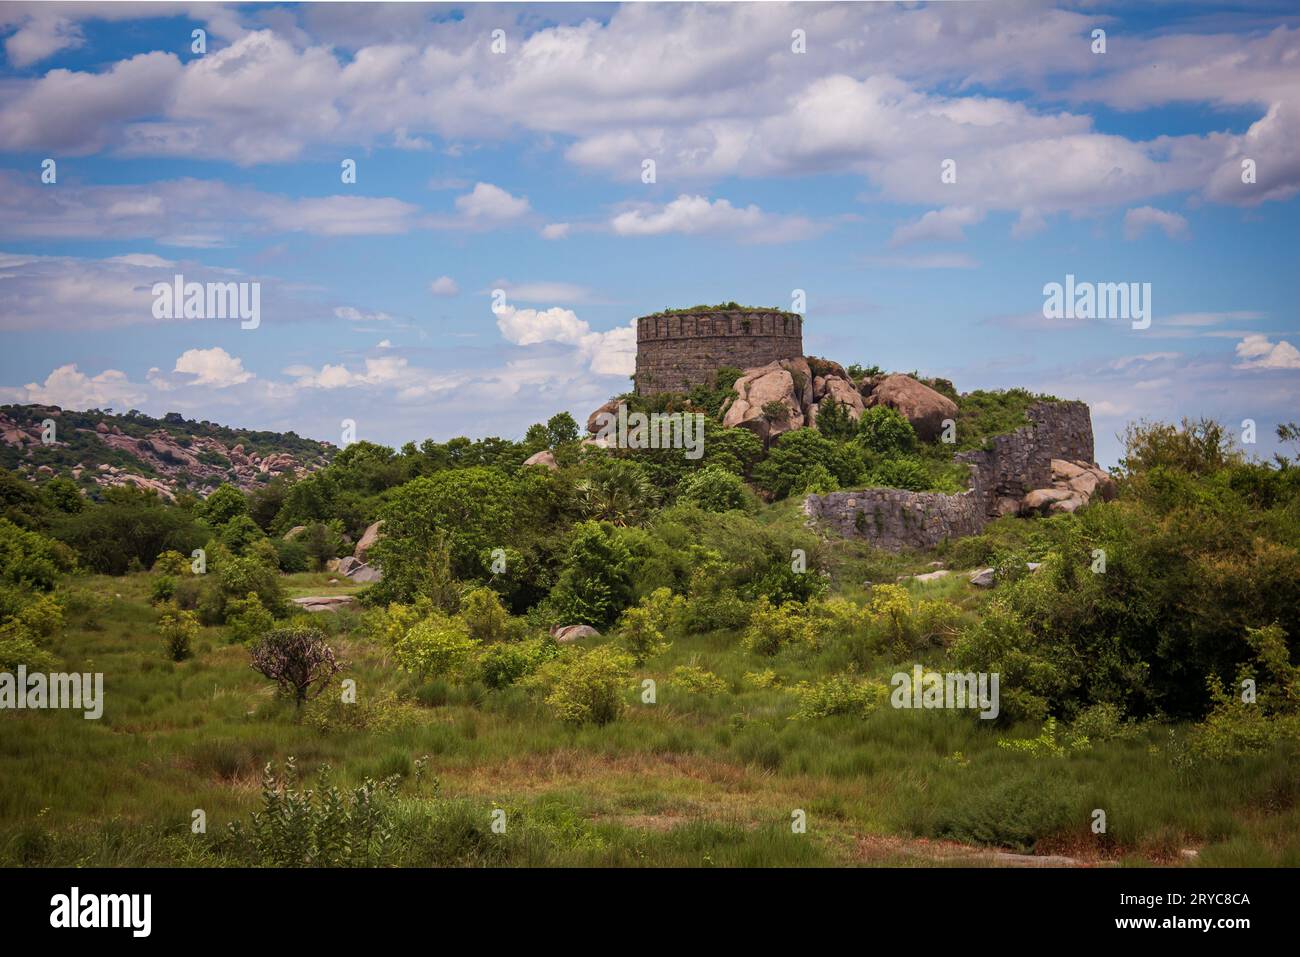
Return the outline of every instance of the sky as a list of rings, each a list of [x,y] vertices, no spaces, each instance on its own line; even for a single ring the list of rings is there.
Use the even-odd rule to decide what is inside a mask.
[[[0,400],[189,417],[340,442],[347,420],[358,438],[394,445],[463,435],[517,437],[562,409],[580,418],[631,384],[636,315],[721,300],[787,308],[804,291],[806,354],[950,379],[960,391],[1018,386],[1091,403],[1099,463],[1115,464],[1127,421],[1215,417],[1235,430],[1256,423],[1255,454],[1272,455],[1276,423],[1300,419],[1300,15],[1291,3],[651,4],[224,4],[120,2],[0,5]],[[158,315],[156,285],[184,281],[258,283],[261,321]],[[1132,282],[1150,290],[1150,325],[1122,317],[1046,318],[1045,285]]]

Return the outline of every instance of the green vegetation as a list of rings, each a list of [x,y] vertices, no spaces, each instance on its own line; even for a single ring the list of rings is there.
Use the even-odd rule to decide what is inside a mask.
[[[821,540],[792,500],[758,501],[741,477],[786,488],[925,459],[913,435],[878,413],[866,439],[787,433],[765,459],[734,443],[735,468],[688,462],[680,485],[661,485],[640,457],[581,449],[568,422],[552,420],[528,441],[553,443],[560,469],[521,468],[527,443],[456,442],[394,452],[367,446],[271,496],[236,492],[169,506],[135,492],[70,510],[20,481],[0,485],[24,523],[0,518],[0,667],[104,673],[103,718],[40,708],[0,712],[0,862],[7,865],[351,866],[600,865],[733,866],[932,863],[936,839],[960,842],[970,863],[993,847],[1128,864],[1187,864],[1186,847],[1205,865],[1300,864],[1300,666],[1300,466],[1246,460],[1213,422],[1133,427],[1114,500],[1041,520],[1004,519],[932,553],[884,554],[857,540]],[[321,571],[285,571],[276,527],[318,524],[325,542],[383,516],[385,534],[372,553],[385,579],[363,589]],[[914,669],[999,673],[1000,713],[891,707],[892,676]],[[301,612],[286,597],[344,593],[362,599],[331,614]],[[603,633],[560,644],[549,628],[586,622]],[[974,589],[960,571],[987,565],[998,569],[996,588]],[[938,557],[958,572],[929,585],[912,579]],[[119,528],[123,560],[84,530]],[[1089,828],[1094,807],[1121,808],[1103,836]],[[808,834],[790,832],[791,808],[808,813]],[[207,811],[207,832],[191,831],[193,808]]]

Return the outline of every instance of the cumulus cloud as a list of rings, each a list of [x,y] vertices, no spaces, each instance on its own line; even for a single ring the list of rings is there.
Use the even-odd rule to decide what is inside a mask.
[[[223,388],[244,383],[253,378],[253,374],[244,369],[241,358],[232,356],[219,346],[208,349],[188,349],[177,358],[173,372],[195,376],[190,384],[200,386],[210,386],[216,388]]]
[[[635,327],[633,323],[605,332],[593,332],[586,321],[579,319],[572,310],[555,307],[546,310],[522,309],[507,305],[496,311],[497,325],[504,338],[515,345],[528,346],[550,343],[557,343],[575,347],[580,358],[595,375],[631,375],[635,365]]]
[[[567,238],[571,228],[571,224],[567,223],[552,223],[544,226],[540,232],[542,238],[549,240],[558,240]]]
[[[76,364],[67,364],[54,369],[42,383],[29,383],[23,387],[0,389],[0,393],[13,402],[45,404],[80,410],[93,408],[126,410],[141,403],[147,394],[142,387],[129,381],[126,373],[113,369],[107,369],[92,377],[80,372]]]
[[[10,65],[20,69],[47,58],[59,51],[81,46],[85,41],[79,25],[64,17],[51,12],[36,13],[22,21],[18,29],[6,38],[4,44],[6,57]]]
[[[899,246],[918,241],[960,241],[964,239],[964,228],[978,223],[983,217],[983,213],[972,207],[947,207],[927,212],[918,220],[898,227],[894,230],[890,242],[891,246]]]
[[[459,197],[455,201],[456,208],[468,219],[478,221],[497,221],[513,219],[526,214],[530,208],[528,200],[523,197],[515,197],[505,190],[489,183],[478,182],[470,193]]]
[[[1157,228],[1163,230],[1168,238],[1175,239],[1185,238],[1190,234],[1187,220],[1181,215],[1147,206],[1127,210],[1124,219],[1124,234],[1126,239],[1132,241],[1140,238],[1150,228]]]
[[[818,231],[814,224],[800,217],[785,217],[764,213],[757,205],[751,204],[743,208],[735,207],[726,199],[710,200],[703,196],[684,194],[665,205],[638,204],[612,217],[608,226],[618,236],[653,236],[673,233],[689,235],[712,234],[734,234],[743,240],[758,243],[784,242],[809,238]]]
[[[884,10],[831,5],[797,11],[811,37],[831,37],[812,58],[772,56],[789,42],[790,10],[784,5],[632,5],[597,20],[581,10],[557,11],[547,23],[521,12],[511,58],[494,57],[480,37],[500,11],[487,9],[437,21],[396,13],[304,10],[301,25],[281,16],[276,29],[236,30],[230,44],[183,64],[172,54],[150,53],[91,72],[60,70],[16,83],[0,112],[0,139],[26,149],[213,157],[247,164],[298,159],[309,145],[343,141],[377,144],[507,138],[519,131],[571,138],[570,162],[631,179],[646,156],[657,159],[660,176],[710,178],[846,172],[864,174],[885,199],[1047,213],[1137,203],[1184,190],[1216,201],[1251,204],[1290,196],[1300,185],[1296,68],[1300,30],[1285,24],[1268,33],[1176,32],[1125,37],[1126,57],[1093,58],[1080,38],[1105,15],[1027,7],[1009,22],[1002,8],[959,5]],[[1164,136],[1146,141],[1099,133],[1085,114],[1032,108],[1018,98],[1027,87],[1064,102],[1143,108],[1170,102],[1207,102],[1260,110],[1248,133]],[[476,217],[520,216],[520,200],[507,194],[467,200]],[[957,184],[918,174],[951,157],[960,159]],[[1240,182],[1240,158],[1261,159],[1254,189]]]
[[[1237,345],[1235,351],[1240,360],[1234,368],[1255,370],[1266,369],[1300,369],[1300,350],[1284,339],[1273,343],[1266,334],[1253,334],[1245,337]]]
[[[430,292],[434,295],[440,297],[453,297],[459,294],[459,286],[453,278],[443,275],[430,283]]]

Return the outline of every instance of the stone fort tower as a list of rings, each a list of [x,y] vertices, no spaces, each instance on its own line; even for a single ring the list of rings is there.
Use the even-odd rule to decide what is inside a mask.
[[[638,395],[686,391],[697,385],[713,386],[716,369],[726,366],[742,369],[765,365],[776,360],[802,357],[802,316],[776,309],[727,307],[674,311],[641,317],[637,321],[637,345],[634,381]]]

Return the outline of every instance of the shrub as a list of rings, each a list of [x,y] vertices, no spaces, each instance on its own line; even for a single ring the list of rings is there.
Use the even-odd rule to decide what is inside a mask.
[[[766,460],[754,469],[754,477],[759,486],[767,490],[775,499],[783,499],[805,488],[811,472],[819,465],[842,487],[854,484],[859,478],[864,466],[860,451],[849,445],[838,444],[822,436],[815,429],[797,429],[781,435]],[[822,473],[817,471],[816,476],[821,480]]]
[[[908,420],[897,411],[887,406],[877,405],[865,410],[857,424],[857,441],[866,450],[884,456],[896,456],[911,452],[917,446],[917,438],[914,429]]]
[[[244,599],[232,599],[227,606],[227,639],[233,643],[246,644],[273,629],[275,618],[262,604],[256,592],[250,592]]]
[[[311,627],[282,627],[269,632],[256,642],[250,650],[251,668],[276,683],[282,692],[292,697],[299,708],[309,699],[324,690],[330,680],[341,668],[331,647],[325,642],[323,633]]]
[[[198,635],[199,627],[197,617],[191,612],[177,610],[177,612],[164,614],[158,622],[159,633],[163,640],[167,655],[172,661],[180,662],[192,656],[192,646]]]
[[[175,596],[176,586],[176,579],[169,575],[158,575],[151,584],[150,593],[151,603],[155,605],[172,601]]]
[[[502,642],[490,645],[483,650],[478,659],[478,668],[481,679],[489,688],[499,690],[514,684],[532,674],[543,664],[559,654],[559,646],[548,637],[516,642]]]
[[[38,533],[24,530],[6,519],[0,518],[0,582],[46,591],[53,590],[58,573],[73,569],[75,563],[72,556],[64,546]]]
[[[600,646],[586,651],[575,649],[546,664],[534,677],[551,686],[545,701],[559,720],[574,725],[589,723],[603,725],[616,719],[625,707],[621,695],[629,687],[634,662],[630,656],[610,646]]]
[[[625,610],[619,623],[620,637],[637,664],[642,664],[648,659],[666,651],[671,646],[657,626],[656,617],[652,610],[642,605]]]
[[[1067,828],[1075,818],[1079,789],[1058,777],[1044,776],[1039,772],[1031,776],[1022,776],[996,781],[985,787],[966,787],[960,790],[958,801],[942,810],[936,828],[938,835],[965,842],[1030,851],[1039,840]]]
[[[157,574],[174,578],[180,578],[191,573],[191,561],[179,552],[174,550],[167,550],[158,555],[152,566],[151,571]]]
[[[851,675],[838,675],[815,683],[801,682],[793,688],[798,700],[798,705],[790,720],[803,720],[838,715],[864,716],[873,712],[889,695],[889,688],[884,684],[862,680]]]
[[[578,524],[573,531],[559,578],[549,600],[558,617],[569,623],[580,623],[600,627],[611,623],[620,611],[630,604],[633,596],[632,577],[634,566],[632,555],[613,527],[607,524],[588,521]]]
[[[247,827],[240,822],[231,823],[230,833],[235,846],[256,864],[275,867],[381,866],[389,862],[394,848],[394,801],[398,778],[391,777],[378,784],[369,778],[350,792],[343,792],[333,784],[329,766],[322,766],[315,789],[299,789],[294,758],[288,758],[283,778],[277,777],[271,764],[266,765],[261,786],[262,811],[253,813]]]
[[[466,623],[470,637],[479,642],[495,642],[505,638],[509,621],[509,616],[496,592],[490,588],[483,586],[470,590],[462,600],[460,612]]]
[[[468,628],[462,619],[435,612],[411,628],[395,645],[395,656],[399,667],[423,678],[438,677],[454,678],[463,676],[474,659],[474,652],[480,643],[470,636]]]
[[[887,487],[915,491],[924,491],[930,488],[931,480],[926,466],[917,459],[909,457],[894,457],[881,460],[871,469],[868,478],[872,484]]]
[[[816,647],[818,635],[814,622],[806,606],[798,602],[788,602],[779,606],[773,605],[764,597],[759,599],[742,639],[743,646],[753,652],[766,655],[774,655],[786,648],[811,649]]]
[[[748,499],[747,489],[739,476],[716,465],[711,465],[698,470],[686,480],[678,500],[711,512],[723,512],[734,509],[744,509]]]
[[[728,686],[725,680],[713,673],[694,665],[685,665],[674,668],[669,679],[672,686],[680,688],[690,693],[711,694],[718,694],[727,690]]]

